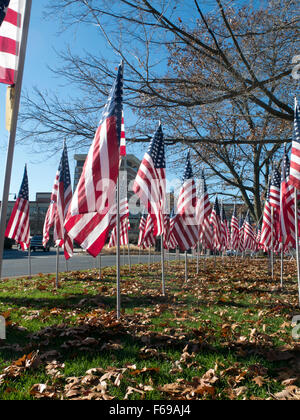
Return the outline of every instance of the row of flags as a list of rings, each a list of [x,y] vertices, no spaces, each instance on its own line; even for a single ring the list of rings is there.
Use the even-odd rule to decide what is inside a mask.
[[[140,222],[139,246],[146,248],[154,245],[157,237],[162,236],[164,247],[168,249],[178,247],[184,251],[197,247],[199,243],[205,248],[221,252],[230,249],[239,251],[248,250],[255,251],[295,247],[295,225],[293,217],[293,189],[300,187],[299,134],[299,108],[296,102],[294,136],[290,165],[286,151],[282,163],[282,174],[274,168],[264,209],[262,228],[254,229],[248,213],[245,219],[238,220],[235,208],[229,226],[222,202],[220,208],[218,196],[212,208],[210,203],[203,170],[201,175],[202,187],[198,197],[189,152],[187,156],[183,180],[178,199],[177,208],[171,215],[165,214],[166,202],[166,166],[163,129],[160,123],[142,161],[134,183],[133,189],[146,211]],[[126,155],[124,119],[122,100],[123,96],[123,63],[121,63],[96,133],[85,162],[81,176],[74,194],[72,195],[67,149],[65,142],[59,167],[55,179],[49,207],[44,224],[44,246],[49,239],[49,230],[54,227],[54,239],[57,246],[63,247],[66,260],[73,255],[73,241],[77,242],[81,247],[95,257],[100,253],[111,232],[109,246],[117,246],[116,214],[117,205],[116,196],[116,188],[122,156]],[[28,180],[26,167],[22,186],[5,235],[13,238],[26,249],[29,245]],[[122,245],[128,244],[128,233],[130,228],[127,194],[120,200],[120,241]]]

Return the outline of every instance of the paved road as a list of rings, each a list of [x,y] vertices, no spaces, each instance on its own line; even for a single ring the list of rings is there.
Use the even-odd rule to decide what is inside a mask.
[[[28,275],[28,259],[27,252],[24,252],[13,249],[14,250],[5,250],[2,271],[2,278],[9,277]],[[54,273],[56,270],[56,251],[52,248],[48,254],[41,251],[32,252],[31,257],[31,266],[32,274],[45,273]],[[76,254],[68,261],[68,269],[72,271],[77,270],[82,270],[99,267],[99,259],[95,259],[88,255]],[[104,267],[117,265],[115,256],[102,256],[102,266]],[[59,261],[59,271],[66,271],[66,263],[62,252],[61,251]],[[139,261],[137,256],[131,256],[132,264],[137,264]],[[141,263],[148,263],[148,256],[141,256]],[[160,256],[158,255],[152,257],[152,261],[160,261]],[[126,256],[125,264],[128,264],[128,259]],[[123,264],[123,256],[121,256],[121,264]],[[172,260],[175,256],[174,254],[171,257]]]

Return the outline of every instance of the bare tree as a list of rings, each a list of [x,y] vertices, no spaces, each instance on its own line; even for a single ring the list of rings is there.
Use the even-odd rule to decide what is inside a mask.
[[[293,69],[293,58],[297,51],[299,31],[299,18],[296,0],[277,0],[257,2],[226,2],[215,0],[210,8],[198,0],[60,0],[49,3],[49,14],[62,19],[62,30],[73,25],[92,25],[116,55],[114,60],[108,60],[105,52],[100,54],[97,47],[81,55],[74,54],[70,48],[60,53],[60,58],[64,65],[52,70],[73,86],[81,88],[81,98],[62,99],[41,91],[37,88],[34,95],[26,96],[23,107],[21,137],[39,140],[38,144],[54,147],[61,146],[61,136],[68,138],[69,145],[84,146],[89,144],[94,134],[100,112],[114,76],[114,70],[121,57],[126,62],[125,86],[125,104],[135,115],[136,121],[129,129],[129,137],[136,142],[148,141],[153,129],[153,121],[159,119],[163,122],[168,144],[178,145],[178,148],[189,146],[193,148],[198,159],[205,163],[213,173],[233,190],[237,189],[255,217],[259,220],[261,207],[260,196],[268,176],[270,163],[282,143],[291,141],[291,122],[293,118],[293,96],[297,88],[296,81],[291,76]]]

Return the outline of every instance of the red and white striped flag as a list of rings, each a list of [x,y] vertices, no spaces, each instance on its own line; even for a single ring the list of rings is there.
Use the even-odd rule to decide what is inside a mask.
[[[290,174],[289,181],[291,185],[293,185],[296,189],[300,190],[300,111],[297,100],[295,97],[294,125],[293,138],[291,155],[290,170]]]
[[[178,243],[175,236],[174,235],[174,225],[176,221],[176,217],[175,214],[174,209],[173,209],[170,216],[169,237],[168,235],[168,248],[171,249],[176,249],[178,245]]]
[[[231,220],[231,235],[230,239],[231,245],[231,249],[238,251],[239,241],[239,224],[237,216],[236,207],[236,205],[234,205],[234,208]]]
[[[143,213],[140,221],[139,228],[139,234],[138,243],[138,247],[142,247],[143,243],[143,239],[145,234],[145,230],[147,221],[147,216]]]
[[[26,165],[20,190],[5,232],[5,236],[14,240],[22,246],[20,247],[24,250],[29,248],[30,244],[30,238],[29,215],[29,192],[27,170]]]
[[[250,217],[249,213],[248,213],[245,220],[244,227],[244,249],[247,250],[255,251],[256,249],[256,240],[255,233],[251,224]]]
[[[289,182],[289,177],[290,165],[288,157],[286,151],[286,146],[282,162],[281,186],[280,203],[280,240],[283,244],[284,248],[289,247],[295,247],[295,226],[294,203],[294,188]]]
[[[183,184],[180,191],[177,206],[177,214],[175,218],[173,229],[173,233],[179,246],[182,251],[187,251],[197,245],[199,238],[199,230],[196,215],[196,203],[197,205],[196,188],[190,158],[190,151],[187,156]]]
[[[66,260],[67,260],[73,256],[73,242],[64,227],[65,220],[72,197],[72,191],[68,156],[66,144],[64,141],[64,145],[61,159],[58,170],[56,175],[51,198],[51,202],[46,215],[43,232],[44,232],[43,239],[43,243],[46,244],[49,237],[49,231],[52,226],[54,226],[54,240],[57,246],[64,248],[64,253]]]
[[[133,188],[134,193],[140,198],[141,203],[147,210],[153,220],[154,236],[161,236],[164,232],[164,221],[163,216],[165,208],[166,192],[166,170],[163,131],[160,123],[159,126],[150,144],[149,150],[145,155],[142,162],[135,180]]]
[[[221,251],[222,247],[221,234],[221,222],[220,209],[217,195],[215,201],[215,202],[212,210],[210,219],[210,223],[213,227],[213,246],[215,250],[220,251]]]
[[[120,156],[126,156],[126,142],[125,131],[124,116],[124,112],[122,112],[122,119],[121,132],[120,149]]]
[[[142,245],[144,249],[146,248],[150,248],[154,246],[156,242],[156,241],[153,231],[154,233],[154,224],[153,219],[149,214],[147,217],[145,228],[145,233],[144,233]]]
[[[211,213],[211,206],[208,193],[205,179],[204,170],[202,169],[200,178],[201,182],[201,191],[200,196],[197,201],[197,217],[199,232],[199,241],[201,242],[203,249],[212,249],[212,230],[209,221]]]
[[[128,234],[128,230],[130,230],[129,214],[129,210],[127,196],[120,200],[120,245],[123,246],[128,245],[129,241]],[[118,246],[117,245],[117,231],[116,220],[114,226],[114,227],[111,233],[111,235],[109,243],[109,248]]]
[[[271,210],[271,206],[269,200],[269,188],[268,186],[268,190],[264,208],[262,227],[261,234],[261,244],[265,252],[272,248],[272,223]]]
[[[106,241],[108,234],[112,227],[112,219],[116,217],[115,195],[120,161],[120,147],[122,116],[123,76],[123,63],[121,63],[115,82],[113,86],[99,126],[85,162],[81,176],[78,185],[71,202],[65,224],[65,227],[71,237],[85,250],[95,257],[100,253]]]
[[[20,47],[22,35],[22,30],[25,7],[25,0],[10,0],[10,2],[1,0],[0,6],[1,16],[4,19],[0,27],[0,83],[12,85],[16,84],[18,71]]]

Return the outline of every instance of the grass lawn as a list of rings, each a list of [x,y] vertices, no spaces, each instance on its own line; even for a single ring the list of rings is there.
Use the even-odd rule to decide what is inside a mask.
[[[59,291],[54,290],[54,279],[52,275],[39,275],[31,279],[5,279],[0,286],[0,314],[7,319],[7,340],[0,340],[0,399],[7,400],[48,398],[53,399],[148,399],[300,399],[300,343],[292,339],[292,317],[300,313],[297,287],[295,261],[286,262],[284,290],[280,289],[278,261],[274,281],[268,276],[266,260],[224,258],[217,261],[216,268],[212,259],[200,263],[200,273],[196,275],[196,262],[189,263],[189,281],[184,284],[184,262],[169,262],[167,272],[167,297],[161,297],[160,265],[153,264],[148,272],[148,265],[135,266],[130,274],[128,267],[122,269],[122,318],[117,322],[115,310],[116,300],[115,269],[104,268],[100,282],[97,271],[61,273]]]

